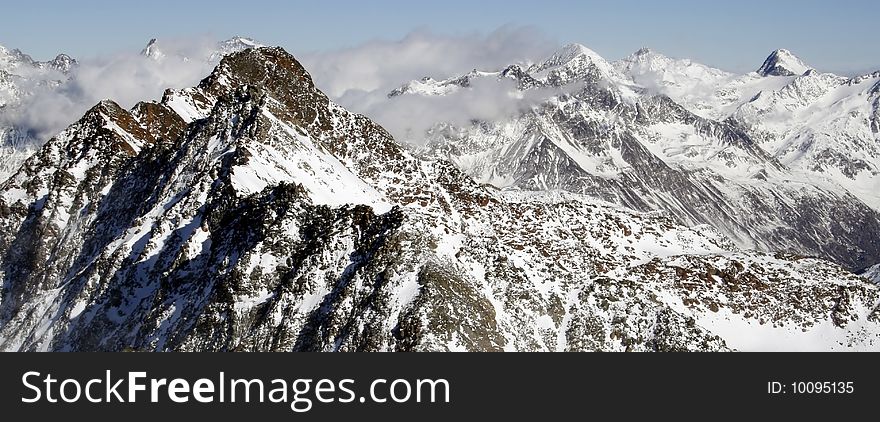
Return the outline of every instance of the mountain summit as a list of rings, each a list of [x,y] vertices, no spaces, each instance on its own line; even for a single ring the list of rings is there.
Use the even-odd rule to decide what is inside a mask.
[[[161,61],[166,55],[158,48],[157,43],[158,40],[156,38],[152,38],[148,43],[142,50],[140,54],[144,56],[157,61]]]
[[[611,64],[600,55],[582,44],[574,43],[564,46],[545,59],[529,67],[526,71],[535,77],[548,76],[549,80],[554,80],[553,84],[566,84],[572,79],[579,79],[584,73],[593,71],[598,72],[598,76],[604,79],[610,78],[615,79],[619,78]]]
[[[762,76],[798,76],[802,75],[812,68],[807,65],[799,58],[786,49],[780,49],[771,53],[760,68],[756,72]]]

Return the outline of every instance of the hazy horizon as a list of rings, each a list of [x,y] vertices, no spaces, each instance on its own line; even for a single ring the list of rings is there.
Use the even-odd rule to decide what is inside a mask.
[[[817,1],[785,1],[775,2],[741,1],[732,6],[686,0],[658,3],[639,0],[622,5],[605,2],[571,2],[553,0],[537,4],[518,1],[488,1],[475,4],[458,0],[448,0],[429,11],[410,2],[391,0],[377,3],[345,2],[315,4],[303,2],[250,1],[245,11],[239,4],[225,0],[206,2],[176,2],[156,0],[148,7],[100,0],[73,3],[53,1],[9,7],[14,17],[0,29],[0,46],[17,48],[39,60],[49,60],[60,52],[84,59],[140,50],[151,38],[170,39],[195,38],[227,39],[236,36],[250,37],[271,45],[279,45],[298,55],[345,50],[377,42],[398,42],[417,32],[458,39],[485,36],[505,27],[526,28],[547,44],[582,43],[609,60],[620,59],[645,46],[671,57],[690,59],[728,71],[742,73],[755,70],[769,53],[778,48],[788,49],[819,70],[851,75],[880,70],[880,45],[874,41],[874,18],[880,10],[880,3],[861,0],[839,1],[833,6]]]

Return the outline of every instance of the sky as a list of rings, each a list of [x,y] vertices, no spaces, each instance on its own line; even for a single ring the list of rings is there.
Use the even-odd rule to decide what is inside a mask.
[[[691,1],[650,1],[472,0],[398,1],[325,1],[215,0],[209,1],[155,0],[135,2],[97,0],[57,1],[2,0],[3,23],[0,27],[0,45],[20,49],[43,61],[62,51],[80,59],[124,51],[140,50],[150,38],[214,37],[221,40],[236,35],[250,36],[268,44],[282,46],[297,55],[352,48],[368,42],[401,40],[414,32],[425,32],[464,39],[506,27],[528,27],[541,37],[559,44],[580,42],[613,61],[646,46],[670,56],[688,58],[730,71],[745,72],[756,69],[773,49],[788,48],[818,70],[854,74],[880,69],[880,43],[876,37],[880,0],[797,1],[781,0]]]

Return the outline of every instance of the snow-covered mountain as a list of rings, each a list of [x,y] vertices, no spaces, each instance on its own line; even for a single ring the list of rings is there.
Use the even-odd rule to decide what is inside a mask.
[[[799,58],[786,49],[780,49],[771,53],[757,72],[761,77],[774,76],[800,76],[813,69],[808,66]]]
[[[742,247],[768,251],[789,251],[833,260],[853,270],[860,270],[880,261],[880,215],[871,198],[877,191],[860,190],[841,178],[825,177],[813,170],[822,161],[805,157],[800,163],[755,136],[744,113],[760,101],[741,98],[760,88],[760,92],[784,92],[786,87],[813,80],[865,88],[871,81],[847,82],[805,68],[802,76],[771,76],[801,69],[802,62],[785,51],[776,52],[761,68],[766,77],[756,73],[738,76],[685,60],[671,59],[645,49],[612,65],[585,47],[574,44],[531,66],[512,65],[499,72],[475,72],[445,81],[426,79],[408,84],[388,95],[391,102],[401,95],[452,95],[474,76],[502,81],[514,77],[521,92],[565,88],[524,112],[494,121],[476,121],[471,126],[455,127],[440,121],[428,134],[419,154],[437,159],[447,159],[478,181],[499,187],[540,191],[559,189],[587,195],[641,211],[663,210],[687,226],[710,224]],[[848,139],[837,138],[841,146],[856,138],[869,145],[868,120],[851,117],[835,124],[853,126]],[[814,90],[789,88],[804,98],[827,98]],[[860,160],[859,150],[851,147],[850,160]],[[816,145],[816,154],[829,149]],[[865,100],[857,93],[847,98]]]
[[[822,186],[841,186],[876,210],[880,208],[880,100],[880,71],[857,77],[844,77],[815,70],[787,50],[777,50],[771,54],[757,71],[744,75],[732,75],[699,64],[689,69],[680,65],[689,61],[674,60],[655,54],[654,68],[626,67],[632,58],[621,61],[619,66],[638,82],[649,86],[655,81],[670,80],[673,87],[659,90],[692,112],[720,121],[730,121],[743,130],[767,152],[792,171],[800,173],[803,179]],[[692,81],[694,73],[705,75],[697,78],[703,83]],[[702,72],[693,72],[694,67]],[[667,79],[658,79],[659,74]]]
[[[256,48],[265,46],[254,39],[238,36],[232,38],[214,43],[205,43],[207,44],[196,43],[193,45],[178,46],[173,44],[167,46],[160,40],[156,38],[150,40],[141,52],[142,55],[157,61],[163,60],[170,55],[179,57],[184,60],[199,60],[216,65],[224,56],[250,48]]]
[[[23,97],[32,94],[35,89],[51,88],[60,84],[77,64],[76,60],[64,54],[60,54],[52,60],[44,62],[39,62],[17,49],[8,49],[0,44],[0,110],[9,107],[13,107],[20,103]]]
[[[664,214],[634,212],[572,192],[500,189],[479,183],[446,160],[413,156],[372,120],[337,106],[314,86],[309,73],[281,48],[257,48],[230,54],[197,87],[167,92],[162,101],[139,103],[131,111],[105,100],[39,150],[0,189],[0,348],[7,350],[705,350],[877,350],[880,346],[880,287],[828,261],[781,253],[768,254],[740,249],[710,226],[685,227]],[[599,78],[618,78],[613,69],[585,56],[566,69],[544,68],[533,79],[541,84],[562,82],[576,68]],[[667,105],[680,123],[717,137],[717,142],[743,142],[724,127]],[[590,103],[574,104],[575,96],[558,100],[561,110],[582,113],[599,103],[620,104],[614,92],[594,90]],[[635,156],[664,169],[621,132],[612,140],[623,164]],[[730,160],[772,161],[745,145],[730,153]],[[542,161],[559,155],[532,155],[540,170],[564,163]],[[589,122],[572,126],[590,132]]]
[[[668,96],[701,117],[712,118],[718,117],[713,113],[719,103],[724,104],[725,99],[719,87],[730,82],[735,79],[737,75],[717,69],[686,59],[674,59],[644,47],[628,57],[614,62],[615,69],[652,93]]]
[[[26,54],[16,49],[10,50],[0,44],[0,180],[6,179],[29,155],[35,151],[39,142],[27,128],[19,127],[5,119],[6,114],[20,106],[23,100],[38,91],[54,89],[63,83],[77,64],[76,60],[64,54],[60,54],[52,60],[44,62],[36,61]]]

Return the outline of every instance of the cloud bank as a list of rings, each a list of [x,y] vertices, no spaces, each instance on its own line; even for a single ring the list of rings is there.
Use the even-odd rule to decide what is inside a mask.
[[[496,71],[515,63],[523,63],[549,56],[559,45],[535,29],[519,27],[503,27],[491,33],[456,36],[440,35],[426,31],[416,31],[397,41],[376,41],[346,49],[302,55],[300,59],[313,76],[317,86],[346,108],[367,115],[390,131],[398,141],[420,143],[426,130],[439,121],[463,126],[474,120],[494,120],[520,111],[537,101],[534,95],[521,95],[512,81],[498,81],[491,78],[474,80],[470,89],[462,89],[445,96],[404,95],[388,100],[387,94],[407,82],[429,76],[437,80],[463,75],[471,70]]]
[[[0,123],[28,131],[41,141],[56,134],[78,119],[90,108],[102,100],[110,99],[127,108],[132,108],[138,101],[159,99],[166,88],[181,88],[194,85],[211,71],[213,65],[204,60],[192,58],[206,57],[216,44],[206,38],[163,40],[161,47],[165,56],[160,60],[154,60],[135,51],[79,60],[79,65],[71,71],[70,77],[60,83],[29,87],[29,93],[18,106],[7,108],[0,116]]]
[[[466,73],[474,69],[499,70],[512,63],[520,63],[545,57],[557,48],[557,44],[533,28],[503,27],[489,34],[442,35],[426,31],[416,31],[396,41],[372,41],[353,47],[329,51],[295,54],[312,75],[318,87],[343,106],[372,118],[401,140],[417,142],[428,128],[440,121],[463,125],[473,120],[491,120],[520,110],[530,99],[517,92],[513,83],[477,79],[471,87],[445,97],[428,97],[408,95],[389,100],[386,94],[407,82],[427,76],[440,80]],[[37,89],[18,107],[4,110],[1,123],[25,129],[44,140],[64,129],[100,100],[111,99],[128,109],[140,101],[159,99],[167,87],[177,89],[192,86],[207,75],[216,64],[207,59],[217,48],[217,40],[201,37],[186,39],[161,39],[156,46],[160,52],[151,58],[136,51],[83,59],[67,81],[52,89]]]
[[[398,41],[372,41],[355,47],[319,53],[308,53],[298,57],[311,73],[317,85],[329,95],[336,98],[344,97],[348,91],[389,91],[410,80],[429,76],[440,79],[458,75],[474,69],[494,69],[508,64],[542,57],[554,51],[557,45],[538,30],[526,27],[502,27],[488,34],[473,34],[456,36],[442,35],[426,31],[416,31]]]

